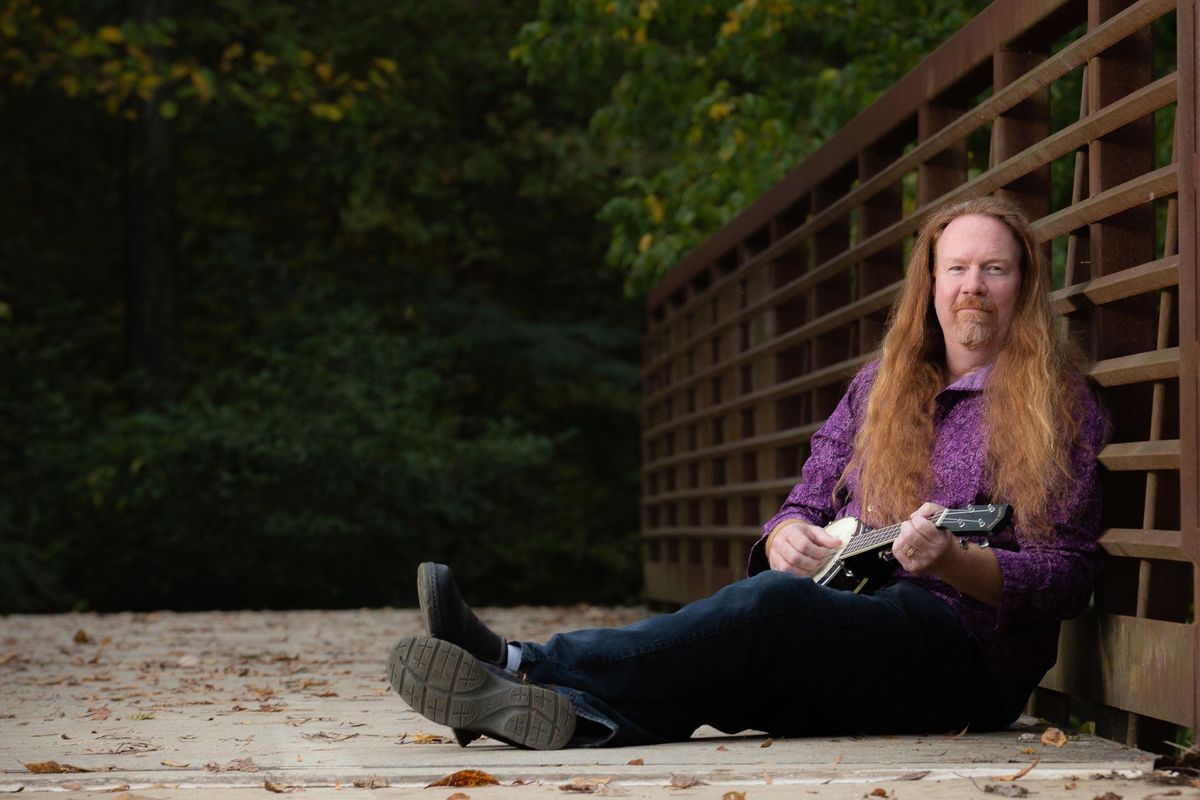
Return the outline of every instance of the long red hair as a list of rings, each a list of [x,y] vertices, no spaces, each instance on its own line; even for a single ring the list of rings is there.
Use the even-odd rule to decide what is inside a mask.
[[[857,435],[853,455],[839,483],[840,488],[852,472],[856,472],[861,512],[870,524],[885,524],[903,520],[928,498],[935,396],[948,382],[944,338],[935,313],[932,296],[935,248],[942,233],[953,219],[966,215],[989,216],[1006,225],[1021,249],[1022,282],[1011,325],[984,390],[988,442],[986,462],[994,501],[1012,503],[1017,523],[1030,534],[1046,533],[1049,503],[1061,487],[1074,478],[1070,453],[1078,434],[1079,352],[1055,323],[1050,304],[1051,278],[1027,217],[1013,204],[990,195],[950,205],[935,212],[920,229],[912,250],[905,283],[894,304],[875,381],[870,392],[865,420]]]

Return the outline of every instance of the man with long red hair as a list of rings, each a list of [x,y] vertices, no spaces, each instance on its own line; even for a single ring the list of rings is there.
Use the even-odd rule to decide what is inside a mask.
[[[995,728],[1011,722],[1056,656],[1059,623],[1086,608],[1099,558],[1097,457],[1108,427],[1077,366],[1079,359],[1050,312],[1050,277],[1028,221],[1015,206],[986,196],[943,208],[927,218],[915,241],[903,289],[896,301],[880,357],[855,376],[839,406],[815,435],[800,480],[751,552],[747,578],[679,610],[619,629],[581,630],[554,636],[546,643],[509,643],[482,624],[462,601],[448,567],[422,563],[417,583],[428,636],[402,638],[388,662],[392,685],[416,711],[453,729],[462,745],[482,734],[527,748],[641,744],[686,739],[703,723],[730,732],[753,728],[778,735],[917,732]],[[884,588],[868,595],[824,586],[823,570],[846,545],[830,523],[848,517],[889,528],[896,570]],[[954,535],[939,527],[947,509],[976,504],[1010,504],[1013,521],[992,537]]]

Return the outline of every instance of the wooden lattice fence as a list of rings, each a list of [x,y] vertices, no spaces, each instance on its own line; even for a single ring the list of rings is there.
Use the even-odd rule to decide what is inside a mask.
[[[997,0],[758,201],[674,268],[648,297],[644,360],[643,527],[646,595],[665,605],[687,602],[743,575],[747,549],[800,475],[811,435],[834,408],[849,378],[872,357],[899,283],[912,234],[933,208],[949,200],[1002,191],[1026,208],[1056,267],[1055,308],[1091,353],[1091,375],[1114,422],[1114,436],[1100,457],[1105,470],[1104,546],[1109,560],[1091,612],[1065,627],[1058,664],[1033,699],[1033,710],[1048,717],[1096,721],[1099,732],[1154,748],[1196,723],[1200,637],[1193,621],[1200,559],[1197,397],[1197,20],[1193,0]]]

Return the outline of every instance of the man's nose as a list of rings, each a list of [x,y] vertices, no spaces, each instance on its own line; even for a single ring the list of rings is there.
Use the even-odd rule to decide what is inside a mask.
[[[961,287],[963,292],[977,295],[986,293],[986,285],[982,268],[969,268]]]

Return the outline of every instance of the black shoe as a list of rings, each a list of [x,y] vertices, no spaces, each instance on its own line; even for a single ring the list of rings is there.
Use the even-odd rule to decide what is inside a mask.
[[[422,620],[429,635],[458,645],[483,662],[502,667],[507,664],[507,642],[478,619],[462,599],[452,572],[447,565],[425,562],[418,566],[417,584]]]
[[[389,660],[389,679],[393,687],[410,707],[435,723],[491,737],[516,746],[539,750],[564,748],[573,734],[576,720],[573,706],[566,697],[549,688],[522,682],[502,670],[490,668],[453,643],[425,636],[402,637],[393,648]]]

